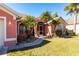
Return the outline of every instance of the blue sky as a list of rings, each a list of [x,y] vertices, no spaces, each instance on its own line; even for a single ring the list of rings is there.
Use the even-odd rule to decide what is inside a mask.
[[[42,14],[40,13],[44,13],[43,12],[48,10],[52,15],[56,12],[58,12],[58,15],[64,18],[64,19],[68,19],[70,16],[71,15],[66,15],[67,12],[63,10],[64,6],[68,5],[65,3],[10,3],[6,5],[8,5],[8,6],[17,12],[22,13],[29,15],[36,16],[34,17],[38,17]]]

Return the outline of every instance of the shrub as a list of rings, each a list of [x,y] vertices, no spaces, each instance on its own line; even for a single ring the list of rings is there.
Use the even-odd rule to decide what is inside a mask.
[[[55,32],[57,36],[61,37],[62,35],[62,30],[56,30],[56,32]]]
[[[72,36],[76,34],[72,31],[74,30],[69,30],[67,29],[65,33],[67,35],[69,35]]]
[[[17,38],[17,41],[20,42],[21,42],[25,41],[28,36],[26,33],[20,33]]]

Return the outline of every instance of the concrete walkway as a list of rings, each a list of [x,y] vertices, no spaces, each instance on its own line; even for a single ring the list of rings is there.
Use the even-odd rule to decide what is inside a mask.
[[[44,39],[43,36],[41,36],[33,42],[29,43],[24,42],[26,43],[21,43],[15,46],[10,46],[9,45],[8,50],[18,49],[26,47],[28,47],[40,44],[42,43]]]
[[[29,47],[40,44],[43,42],[44,38],[41,34],[40,37],[33,42],[29,43],[21,43],[15,46],[11,46],[3,48],[0,52],[1,52],[0,55],[1,56],[7,56],[7,51],[9,50],[18,49],[26,47]]]

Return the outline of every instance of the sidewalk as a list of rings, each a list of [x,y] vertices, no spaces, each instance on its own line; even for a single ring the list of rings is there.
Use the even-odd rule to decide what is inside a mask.
[[[0,51],[0,56],[7,56],[7,50],[20,49],[21,48],[28,47],[40,44],[42,43],[44,39],[42,35],[40,35],[40,37],[33,42],[29,43],[22,43],[15,46],[12,46],[6,47],[1,50]]]
[[[32,46],[37,45],[43,42],[44,38],[43,37],[39,37],[39,38],[34,41],[35,42],[28,43],[24,42],[26,43],[21,43],[15,46],[10,46],[9,45],[8,50],[18,49],[26,47],[28,47]]]

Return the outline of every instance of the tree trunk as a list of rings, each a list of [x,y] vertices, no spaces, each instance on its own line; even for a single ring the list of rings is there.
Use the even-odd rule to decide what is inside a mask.
[[[73,30],[76,34],[76,26],[77,18],[77,14],[74,13],[74,20],[73,24],[74,22],[74,28]]]

